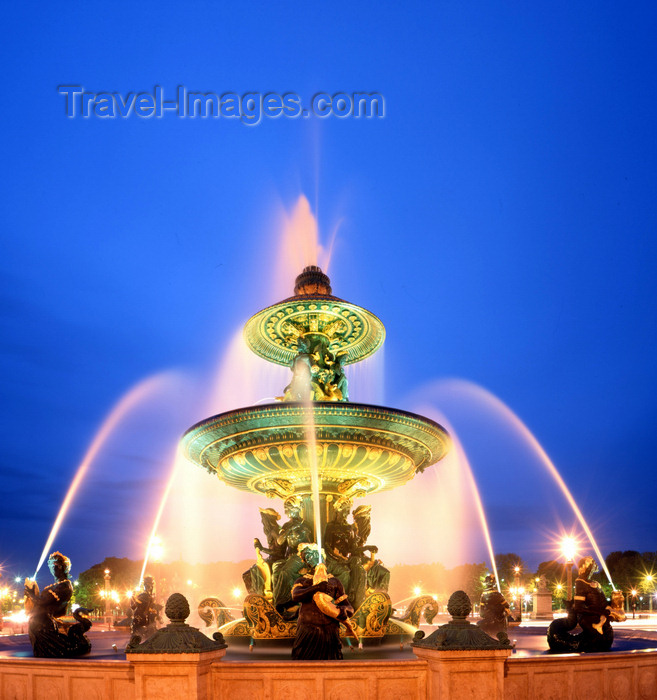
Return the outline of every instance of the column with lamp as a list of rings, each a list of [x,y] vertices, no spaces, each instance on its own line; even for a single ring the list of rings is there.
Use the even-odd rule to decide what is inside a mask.
[[[572,570],[577,552],[577,545],[573,537],[563,537],[561,544],[561,550],[565,561],[567,584],[566,609],[570,610],[573,598],[573,593]]]
[[[516,619],[518,623],[522,621],[522,609],[523,601],[522,597],[525,591],[520,587],[520,573],[521,569],[519,565],[518,565],[514,567],[515,592],[518,603],[518,611]]]
[[[111,614],[111,588],[110,590],[111,582],[111,573],[109,569],[104,569],[104,588],[103,595],[105,603],[105,621],[110,628],[111,626],[112,619]]]

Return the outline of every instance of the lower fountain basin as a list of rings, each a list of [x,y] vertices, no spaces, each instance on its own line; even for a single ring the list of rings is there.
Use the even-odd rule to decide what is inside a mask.
[[[324,402],[308,406],[296,403],[281,403],[255,406],[223,413],[200,422],[186,432],[181,443],[184,454],[189,460],[213,473],[228,484],[241,490],[285,498],[293,494],[302,496],[311,493],[310,466],[308,440],[313,425],[321,494],[353,498],[401,486],[419,472],[439,461],[449,450],[451,442],[447,431],[436,422],[409,412],[356,403]]]

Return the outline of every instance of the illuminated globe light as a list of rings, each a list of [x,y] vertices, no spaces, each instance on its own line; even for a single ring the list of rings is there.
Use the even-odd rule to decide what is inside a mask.
[[[237,599],[239,599],[241,597],[242,593],[241,589],[239,587],[235,587],[232,591],[232,595]]]
[[[422,591],[420,586],[416,586],[413,588],[413,592],[415,596],[420,596]]]
[[[194,585],[193,584],[192,580],[190,579],[187,580],[187,585],[190,586]]]
[[[21,582],[21,578],[20,576],[16,576],[14,580],[16,583],[20,583]]]
[[[578,547],[578,543],[572,536],[568,536],[561,539],[561,550],[562,554],[567,561],[572,562],[576,558]]]

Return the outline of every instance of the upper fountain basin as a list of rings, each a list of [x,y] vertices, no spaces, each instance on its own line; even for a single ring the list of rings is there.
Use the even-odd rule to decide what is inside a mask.
[[[303,496],[311,492],[310,465],[308,451],[309,425],[314,424],[318,473],[321,494],[354,498],[398,486],[441,459],[449,451],[450,439],[445,429],[433,421],[409,412],[356,403],[315,403],[311,406],[295,403],[276,403],[245,408],[223,413],[200,422],[186,432],[181,443],[184,455],[235,488],[285,498],[293,494]]]

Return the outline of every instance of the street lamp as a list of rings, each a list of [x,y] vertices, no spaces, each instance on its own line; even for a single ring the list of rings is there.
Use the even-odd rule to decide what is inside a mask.
[[[567,602],[571,602],[573,598],[572,583],[572,568],[574,564],[574,560],[577,553],[577,543],[573,537],[563,537],[561,544],[561,550],[565,560],[567,579]]]
[[[104,593],[103,597],[105,601],[105,616],[108,627],[111,623],[111,597],[110,586],[111,582],[110,571],[109,569],[104,569]]]
[[[521,568],[518,564],[514,568],[515,586],[518,602],[518,611],[517,620],[519,623],[522,619],[522,590],[520,587],[520,574]]]
[[[632,589],[630,593],[631,593],[632,599],[632,607],[633,619],[637,618],[636,617],[636,601],[637,593],[638,593],[636,589]]]

